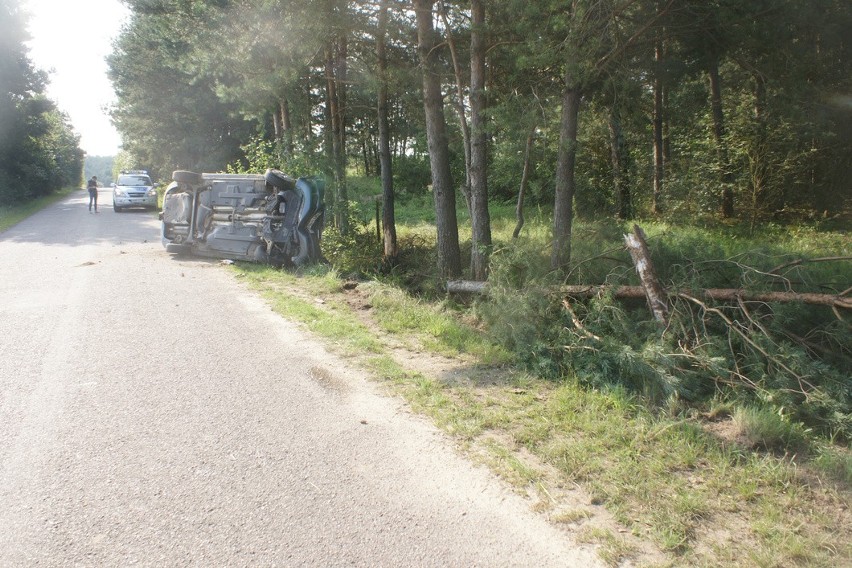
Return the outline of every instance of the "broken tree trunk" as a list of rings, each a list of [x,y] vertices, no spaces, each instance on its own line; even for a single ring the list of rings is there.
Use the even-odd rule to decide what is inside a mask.
[[[848,309],[852,309],[852,297],[845,297],[840,295],[809,293],[783,292],[752,292],[742,289],[727,289],[713,288],[696,291],[688,291],[678,290],[664,291],[665,297],[677,297],[684,293],[688,293],[700,298],[725,301],[740,300],[750,302],[802,303],[812,305],[820,305]],[[584,298],[593,297],[611,290],[614,298],[639,299],[645,295],[643,287],[638,286],[576,285],[560,287],[559,291],[567,296]]]
[[[447,281],[447,292],[453,294],[488,294],[488,282],[483,281],[453,280]]]
[[[795,292],[752,292],[739,288],[722,289],[715,288],[696,291],[666,290],[660,283],[654,271],[644,233],[638,225],[634,225],[634,233],[624,235],[625,244],[629,251],[641,282],[642,286],[578,285],[567,285],[556,288],[542,289],[542,293],[551,293],[558,292],[566,297],[587,298],[610,292],[615,298],[628,299],[645,299],[656,320],[663,325],[667,325],[669,313],[668,298],[692,296],[706,299],[728,301],[798,303],[831,307],[840,319],[839,309],[852,309],[852,288],[836,294],[799,293]],[[488,294],[488,282],[457,280],[447,282],[447,292],[459,294]],[[783,268],[808,261],[800,260],[782,265],[769,273],[773,273]],[[810,260],[813,262],[845,259],[849,257],[829,257]]]
[[[638,225],[634,225],[633,233],[624,235],[624,240],[640,279],[649,308],[657,321],[662,325],[667,325],[669,312],[665,290],[660,283],[652,264],[644,232]]]
[[[852,298],[836,294],[799,293],[793,292],[752,292],[742,289],[726,289],[714,288],[695,291],[672,290],[662,292],[667,297],[676,297],[683,293],[688,293],[700,298],[725,301],[740,300],[750,302],[769,302],[788,303],[795,302],[813,305],[820,305],[844,309],[852,309]],[[645,290],[642,286],[578,285],[571,285],[552,289],[568,297],[581,298],[589,298],[609,292],[617,299],[641,299],[646,297]],[[471,281],[458,280],[448,282],[446,290],[450,293],[488,294],[488,283]]]

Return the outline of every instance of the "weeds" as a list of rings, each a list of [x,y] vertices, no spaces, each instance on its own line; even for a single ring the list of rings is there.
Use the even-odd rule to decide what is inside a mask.
[[[737,326],[734,330],[719,315],[681,299],[671,326],[663,330],[650,320],[643,302],[627,303],[605,296],[570,304],[574,317],[564,308],[560,294],[548,291],[566,282],[630,282],[634,273],[618,243],[622,229],[613,223],[578,224],[574,255],[576,269],[567,278],[549,271],[545,242],[547,230],[529,221],[521,243],[512,243],[496,234],[489,300],[457,306],[439,295],[439,284],[427,269],[432,242],[427,225],[401,226],[398,233],[412,245],[393,269],[371,272],[376,281],[359,285],[373,327],[362,328],[356,318],[343,336],[321,326],[325,318],[346,320],[340,281],[333,270],[295,276],[270,272],[251,279],[275,296],[277,289],[311,290],[300,309],[286,308],[347,352],[357,351],[353,338],[359,334],[382,333],[415,350],[425,349],[472,361],[504,365],[511,360],[523,369],[484,383],[443,381],[407,367],[381,340],[363,362],[393,390],[477,455],[521,492],[540,496],[537,507],[543,507],[549,486],[582,486],[593,506],[602,504],[629,533],[666,550],[669,565],[830,566],[852,561],[849,514],[850,452],[843,446],[848,409],[848,330],[830,314],[788,306],[748,306],[748,315],[738,306],[711,305]],[[805,287],[849,281],[851,270],[826,263],[790,265],[772,276],[771,269],[805,256],[822,256],[849,244],[836,236],[770,230],[764,242],[742,235],[656,225],[647,228],[658,269],[670,284],[691,288],[709,285]],[[591,522],[592,508],[554,508],[553,520],[576,525],[612,566],[636,551],[624,538]],[[803,392],[799,378],[816,387]],[[822,244],[798,242],[802,234]]]

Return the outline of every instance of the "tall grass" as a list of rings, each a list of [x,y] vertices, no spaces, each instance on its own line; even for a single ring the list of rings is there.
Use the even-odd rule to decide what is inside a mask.
[[[673,301],[671,324],[660,330],[643,303],[618,300],[606,295],[588,300],[570,300],[571,311],[566,310],[557,287],[561,284],[639,284],[631,261],[623,245],[623,235],[632,229],[632,223],[578,219],[574,225],[570,271],[554,272],[549,266],[551,211],[530,207],[519,240],[510,238],[516,222],[512,203],[491,205],[493,243],[489,297],[470,302],[470,312],[483,322],[482,330],[511,353],[515,361],[536,375],[556,380],[568,375],[594,388],[621,385],[658,407],[680,412],[690,407],[704,408],[718,400],[730,400],[763,410],[837,441],[852,440],[852,328],[828,308],[794,304],[719,304],[703,307],[684,300]],[[810,262],[815,258],[852,256],[852,241],[847,233],[824,230],[817,224],[794,226],[766,225],[756,232],[744,225],[678,226],[654,220],[640,222],[648,238],[655,269],[666,287],[683,290],[724,287],[754,290],[794,290],[798,292],[840,293],[852,283],[852,262]],[[397,228],[402,252],[399,264],[391,268],[377,265],[373,256],[380,245],[364,209],[355,249],[370,261],[338,254],[334,260],[339,269],[378,278],[434,302],[443,296],[443,284],[434,270],[434,210],[430,194],[405,196],[397,202]],[[461,199],[459,214],[464,266],[469,254],[469,221]],[[369,183],[354,184],[355,193],[376,191]]]

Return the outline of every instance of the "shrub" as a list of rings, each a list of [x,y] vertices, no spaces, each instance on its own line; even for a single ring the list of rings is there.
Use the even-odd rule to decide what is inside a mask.
[[[427,188],[431,183],[431,172],[428,155],[423,155],[407,156],[403,155],[396,158],[393,165],[394,184],[399,194],[417,195],[426,192]]]
[[[344,236],[336,225],[327,226],[323,232],[321,247],[324,257],[338,273],[348,276],[360,277],[366,274],[374,274],[380,270],[382,253],[381,244],[377,241],[375,233],[371,231],[369,225],[365,225],[356,219],[353,214],[354,207],[350,207],[350,218],[348,224],[349,230]]]

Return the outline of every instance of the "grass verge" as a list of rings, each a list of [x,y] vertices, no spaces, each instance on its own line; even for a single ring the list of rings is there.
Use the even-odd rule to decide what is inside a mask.
[[[771,451],[773,439],[788,440],[797,433],[778,429],[774,421],[749,409],[714,413],[710,419],[656,414],[624,389],[590,390],[571,380],[545,381],[506,369],[506,355],[445,306],[434,306],[408,297],[400,291],[373,282],[361,292],[365,303],[354,309],[341,280],[333,272],[323,271],[298,276],[266,267],[236,265],[237,275],[265,295],[277,312],[302,324],[360,363],[410,404],[413,410],[426,415],[515,488],[546,505],[536,507],[558,524],[577,527],[579,538],[599,545],[600,557],[613,566],[632,556],[640,565],[687,566],[837,566],[852,563],[852,529],[849,484],[832,482],[813,472],[833,468],[841,472],[849,468],[848,453],[827,450],[812,460],[824,462],[819,470],[811,468],[803,457],[748,449],[729,436],[719,436],[713,425],[723,424],[743,437],[762,436]],[[383,337],[391,335],[417,349],[465,358],[469,369],[486,364],[493,372],[467,380],[442,380],[420,371],[396,357]],[[550,495],[570,486],[581,486],[589,498],[588,507],[564,509]],[[616,519],[626,536],[590,522],[601,505]],[[660,556],[640,557],[628,540],[654,544]]]
[[[23,204],[8,206],[0,206],[0,232],[4,231],[42,209],[67,197],[72,193],[78,189],[74,188],[67,188],[51,194]]]

